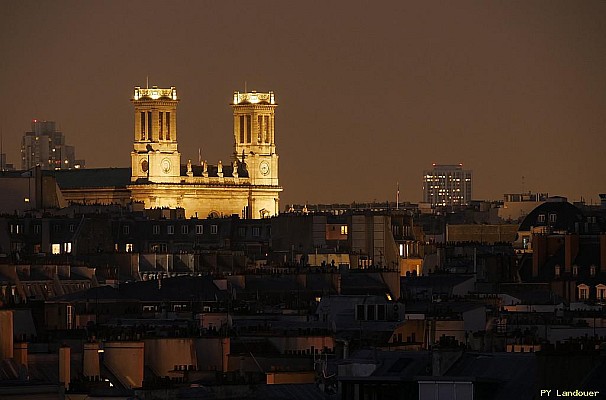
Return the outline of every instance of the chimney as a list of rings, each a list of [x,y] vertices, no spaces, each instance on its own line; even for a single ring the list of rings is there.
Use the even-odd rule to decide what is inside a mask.
[[[142,387],[143,383],[144,363],[144,342],[138,341],[110,341],[104,342],[104,364],[121,383],[126,387],[130,389]]]
[[[230,338],[223,338],[221,339],[222,351],[222,361],[223,365],[222,368],[223,372],[227,372],[228,370],[228,365],[230,350]]]
[[[565,265],[564,265],[566,273],[570,273],[575,260],[578,253],[579,247],[579,234],[566,234],[565,237]]]
[[[66,389],[69,389],[69,385],[71,380],[71,370],[70,366],[71,358],[71,349],[66,345],[62,345],[59,349],[59,382],[64,385]]]
[[[28,342],[15,342],[14,344],[13,359],[19,366],[24,365],[26,368],[28,365]]]
[[[84,343],[83,356],[83,376],[93,378],[100,376],[100,369],[99,352],[100,350],[99,343],[95,342],[90,343]]]
[[[6,359],[13,358],[13,310],[0,310],[0,361]]]

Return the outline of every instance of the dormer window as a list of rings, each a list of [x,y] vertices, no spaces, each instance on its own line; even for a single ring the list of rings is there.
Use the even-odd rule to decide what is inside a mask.
[[[581,284],[577,286],[578,292],[578,296],[579,300],[587,300],[589,297],[589,288],[588,286],[584,284]]]
[[[561,272],[561,268],[560,265],[556,265],[555,268],[555,277],[560,277]]]
[[[602,301],[605,300],[606,300],[606,285],[602,284],[598,284],[596,287],[596,293],[597,299]]]
[[[596,273],[596,267],[597,266],[594,265],[590,266],[590,275],[593,277],[595,277]]]
[[[537,221],[540,223],[544,223],[545,221],[545,214],[539,214]]]
[[[576,265],[575,264],[572,268],[572,273],[574,277],[578,276],[578,266]]]
[[[549,214],[549,222],[551,223],[555,223],[557,219],[557,214],[553,213]]]

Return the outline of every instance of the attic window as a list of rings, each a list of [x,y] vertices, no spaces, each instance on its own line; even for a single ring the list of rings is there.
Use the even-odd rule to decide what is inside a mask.
[[[582,284],[577,286],[578,290],[579,299],[582,300],[587,300],[589,296],[589,287],[586,285]]]
[[[549,222],[551,223],[555,223],[557,219],[557,214],[553,213],[549,214]]]
[[[545,222],[545,214],[541,214],[538,216],[538,220],[536,221],[543,223]]]

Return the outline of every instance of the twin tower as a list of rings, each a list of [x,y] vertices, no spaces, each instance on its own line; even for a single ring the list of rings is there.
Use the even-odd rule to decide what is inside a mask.
[[[181,155],[178,150],[177,105],[179,101],[176,88],[163,89],[154,86],[150,88],[135,87],[132,102],[134,106],[134,145],[131,154],[131,183],[129,187],[133,201],[143,202],[146,208],[184,208],[187,217],[196,216],[200,218],[229,216],[236,214],[245,218],[261,218],[276,215],[279,211],[279,194],[282,190],[278,181],[278,157],[275,144],[275,110],[277,106],[273,92],[234,92],[231,106],[233,110],[233,135],[234,139],[233,158],[225,163],[210,164],[202,160],[196,160],[194,165],[189,159],[186,164],[182,164]]]

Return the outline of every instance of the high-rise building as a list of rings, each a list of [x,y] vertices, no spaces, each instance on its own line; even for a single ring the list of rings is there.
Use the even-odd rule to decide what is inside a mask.
[[[433,164],[433,169],[424,171],[423,176],[423,202],[431,204],[433,207],[438,206],[458,206],[468,204],[472,198],[472,170],[464,170],[462,164],[454,165],[443,165]]]
[[[32,131],[26,132],[22,139],[21,154],[21,169],[26,170],[38,166],[46,170],[54,170],[84,168],[84,160],[77,160],[75,157],[75,146],[66,145],[64,134],[56,129],[56,125],[54,121],[41,121],[34,119],[32,122]]]

